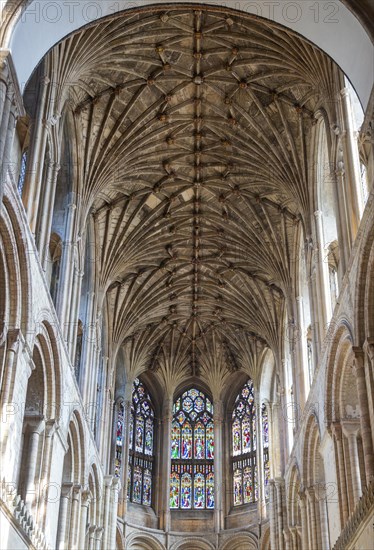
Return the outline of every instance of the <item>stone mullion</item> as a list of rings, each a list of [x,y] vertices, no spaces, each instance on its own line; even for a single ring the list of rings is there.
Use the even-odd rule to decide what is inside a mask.
[[[120,516],[125,520],[127,511],[128,497],[127,498],[128,476],[129,451],[130,435],[131,413],[132,397],[129,398],[127,394],[125,401],[124,402],[124,436],[122,446],[123,452],[122,456],[121,471],[120,479],[122,480],[121,505]],[[127,389],[126,393],[128,394],[132,389],[133,381],[128,381]]]
[[[360,415],[361,435],[363,447],[366,479],[368,485],[374,477],[374,454],[370,420],[370,416],[368,398],[368,394],[366,386],[364,356],[364,352],[359,348],[354,347],[353,350],[355,356],[354,361],[357,386],[357,390],[360,409]]]
[[[222,489],[223,485],[223,462],[222,458],[223,454],[222,436],[223,422],[223,406],[222,401],[216,399],[213,403],[214,442],[214,516],[215,532],[218,533],[223,529],[223,493]],[[205,445],[207,445],[207,441],[205,441]]]
[[[170,530],[171,526],[170,501],[169,503],[170,484],[171,462],[171,428],[172,420],[173,400],[171,396],[165,398],[162,414],[162,451],[161,488],[161,495],[163,495],[163,500],[161,510],[161,515],[162,523],[161,527],[167,534]]]
[[[262,519],[266,517],[266,506],[264,494],[264,471],[263,448],[263,441],[262,418],[262,411],[260,402],[258,398],[258,392],[256,392],[256,409],[257,413],[256,418],[256,429],[257,435],[256,456],[257,476],[258,488],[258,508],[259,520],[262,521]]]

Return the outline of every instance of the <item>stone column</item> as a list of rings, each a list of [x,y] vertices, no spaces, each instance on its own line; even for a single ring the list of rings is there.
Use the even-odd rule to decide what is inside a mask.
[[[39,254],[42,267],[44,271],[46,271],[47,265],[49,244],[52,222],[56,187],[58,174],[61,166],[56,162],[50,161],[48,163],[46,188],[45,191],[43,215],[41,222],[39,238]]]
[[[9,330],[7,334],[7,348],[6,352],[4,368],[3,385],[0,398],[1,400],[2,407],[6,406],[10,400],[10,392],[11,384],[14,373],[14,368],[19,346],[20,340],[20,332],[17,328],[17,330]]]
[[[306,489],[307,500],[309,513],[310,535],[310,547],[314,549],[314,548],[318,548],[317,527],[316,523],[315,506],[315,496],[313,486]]]
[[[173,401],[172,396],[167,396],[164,401],[162,415],[162,443],[163,441],[161,456],[162,456],[161,479],[161,495],[163,495],[162,510],[162,525],[161,527],[167,534],[170,530],[170,523],[171,518],[170,513],[170,505],[169,501],[170,487],[171,457],[171,429],[172,417]]]
[[[111,489],[112,493],[111,500],[111,513],[109,519],[109,527],[108,525],[109,533],[109,539],[108,550],[115,549],[116,547],[116,533],[117,525],[118,503],[118,497],[121,487],[119,478],[113,478],[112,486]],[[103,550],[107,550],[104,546]]]
[[[104,496],[103,519],[103,530],[104,528],[103,537],[103,549],[106,549],[107,547],[110,535],[109,530],[109,514],[111,510],[111,488],[113,480],[113,476],[109,475],[104,476]]]
[[[95,534],[97,527],[96,525],[93,525],[89,527],[89,535],[88,550],[96,550],[96,545]]]
[[[67,541],[68,511],[70,497],[72,491],[73,483],[63,483],[61,489],[59,516],[56,545],[56,550],[64,550],[68,548]]]
[[[73,274],[74,262],[74,244],[73,240],[75,219],[76,209],[76,205],[73,196],[67,207],[67,220],[61,260],[59,289],[56,308],[60,320],[63,336],[66,341],[68,337],[72,293]]]
[[[127,499],[128,476],[129,451],[130,433],[131,410],[132,400],[132,396],[131,396],[133,381],[129,379],[126,389],[126,398],[124,402],[124,432],[123,447],[121,470],[122,489],[121,496],[121,509],[120,514],[123,519],[125,519],[127,509],[128,497]]]
[[[73,486],[72,497],[71,513],[70,530],[70,549],[75,549],[79,550],[77,545],[79,541],[80,512],[81,510],[80,498],[81,494],[81,484],[77,484]]]
[[[360,426],[358,422],[354,421],[345,420],[342,424],[343,431],[346,436],[348,440],[350,466],[352,482],[353,496],[355,506],[362,495],[361,479],[359,459],[357,443],[357,437],[359,430]]]
[[[374,454],[371,430],[368,396],[365,377],[364,353],[361,348],[353,347],[354,357],[355,355],[354,362],[357,385],[357,389],[360,411],[361,438],[362,439],[365,469],[367,484],[374,478]]]
[[[33,129],[29,153],[28,168],[25,179],[23,198],[26,211],[28,218],[31,231],[35,234],[40,195],[42,184],[43,167],[47,140],[48,123],[45,118],[47,93],[50,81],[49,77],[45,76],[40,81],[40,88],[38,93],[36,118],[33,122]]]
[[[88,514],[91,497],[89,490],[83,490],[81,497],[81,512],[80,516],[79,537],[79,550],[85,550],[86,546],[85,542],[86,540],[86,535],[88,519]]]
[[[360,199],[358,192],[360,179],[359,162],[359,155],[357,141],[355,137],[352,115],[352,108],[348,88],[344,88],[340,91],[342,112],[342,119],[344,127],[341,136],[343,147],[344,161],[347,174],[347,180],[349,195],[346,200],[350,206],[349,211],[350,218],[349,221],[353,234],[353,239],[355,239],[359,225],[360,215]]]
[[[326,498],[326,491],[318,486],[318,501],[320,521],[321,537],[322,546],[322,550],[330,550],[329,530],[328,521],[328,516]]]
[[[272,549],[277,549],[277,530],[276,507],[276,493],[275,484],[274,480],[270,480],[269,484],[270,498],[270,545]]]
[[[39,496],[37,520],[39,526],[44,530],[46,525],[48,506],[49,484],[49,477],[52,454],[52,446],[55,432],[58,427],[57,421],[53,419],[46,422],[45,435],[45,441],[43,457],[43,463],[41,475],[41,483],[44,483],[39,492]]]
[[[340,423],[333,423],[332,427],[337,457],[337,462],[338,468],[337,475],[339,491],[341,506],[340,505],[342,524],[344,525],[348,519],[348,500],[346,479],[344,457],[342,435],[342,431]]]
[[[94,550],[101,550],[102,546],[102,541],[103,531],[104,531],[103,527],[97,527],[95,531],[95,536],[94,534],[95,541]],[[104,548],[103,548],[103,550],[108,550]]]
[[[214,439],[214,507],[215,505],[214,514],[215,532],[219,533],[223,527],[223,492],[222,488],[223,482],[223,462],[222,458],[223,454],[222,440],[223,418],[223,406],[222,401],[217,399],[213,403]]]
[[[282,484],[284,483],[283,479],[275,479],[276,499],[277,504],[276,509],[278,529],[278,546],[275,547],[279,550],[284,550],[283,531],[283,521],[282,490]]]
[[[299,495],[300,512],[301,520],[301,532],[302,550],[307,550],[308,548],[308,524],[307,520],[306,499],[305,492],[300,492]]]
[[[338,198],[337,205],[339,210],[339,214],[341,231],[341,237],[339,240],[339,266],[341,263],[341,273],[343,278],[346,271],[352,246],[352,241],[351,228],[349,227],[347,211],[346,196],[347,195],[346,188],[344,164],[341,161],[338,165],[338,169],[335,171],[336,179],[336,185]]]
[[[35,502],[36,496],[35,479],[38,456],[39,444],[40,436],[43,431],[45,426],[44,419],[40,417],[30,419],[29,426],[29,434],[28,451],[27,462],[25,466],[24,489],[24,500],[30,511],[33,513],[33,509]]]
[[[258,488],[258,513],[260,523],[266,516],[266,507],[264,491],[264,471],[263,448],[262,414],[261,404],[258,398],[258,392],[256,392],[256,412],[257,410],[256,421],[257,442],[256,451],[257,474]]]
[[[320,327],[320,340],[322,343],[326,333],[327,325],[331,317],[331,304],[329,292],[329,281],[328,264],[324,245],[323,222],[323,215],[322,211],[317,211],[313,213],[315,217],[316,243],[317,251],[316,257],[317,261],[318,284],[319,308],[318,306]]]
[[[303,410],[309,390],[309,375],[305,376],[305,373],[308,373],[308,356],[306,336],[306,331],[303,306],[303,296],[296,296],[297,310],[297,321],[299,328],[298,342],[297,343],[299,359],[299,366],[297,370],[298,384],[298,396],[299,400],[298,405]]]

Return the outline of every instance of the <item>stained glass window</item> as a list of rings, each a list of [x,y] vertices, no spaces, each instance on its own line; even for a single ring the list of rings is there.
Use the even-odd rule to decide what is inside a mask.
[[[115,477],[121,477],[121,467],[123,455],[123,448],[124,426],[124,404],[122,400],[118,404],[117,410],[116,433],[116,441],[115,458],[114,473]]]
[[[234,408],[232,415],[232,458],[233,492],[233,504],[236,506],[247,504],[257,501],[259,494],[258,480],[257,447],[257,420],[253,383],[249,380],[242,388],[235,401]],[[264,484],[265,498],[268,498],[268,486],[270,478],[269,455],[268,417],[265,405],[264,404],[261,410],[262,430],[263,456],[264,464],[259,466],[264,468]]]
[[[171,430],[171,464],[170,487],[170,509],[214,509],[214,440],[213,405],[209,398],[202,392],[193,388],[183,393],[175,402],[173,408],[173,418]]]
[[[270,493],[269,480],[270,482],[270,473],[269,450],[269,429],[267,409],[265,404],[263,404],[262,409],[262,421],[263,443],[263,457],[264,465],[263,463],[264,473],[264,495],[266,500],[269,499]]]
[[[133,386],[132,398],[131,415],[129,426],[129,454],[127,495],[128,499],[135,503],[151,506],[152,500],[152,486],[154,455],[154,412],[149,394],[144,385],[139,379],[135,379]]]

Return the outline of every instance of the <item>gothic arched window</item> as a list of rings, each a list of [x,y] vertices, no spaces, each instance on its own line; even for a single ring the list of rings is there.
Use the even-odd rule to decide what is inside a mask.
[[[114,475],[119,478],[121,475],[121,467],[123,459],[123,449],[124,427],[124,403],[122,399],[118,404],[117,408],[116,433],[115,461],[114,470]]]
[[[173,416],[171,438],[171,464],[170,487],[170,509],[214,509],[214,439],[213,406],[209,398],[202,392],[192,387],[175,401],[173,408]]]
[[[268,486],[270,478],[269,450],[268,417],[266,406],[262,405],[260,422],[258,427],[262,432],[261,437],[258,439],[257,428],[257,413],[255,403],[253,383],[250,379],[242,388],[235,401],[234,408],[232,415],[232,461],[233,483],[233,502],[234,506],[238,506],[251,503],[257,501],[259,492],[258,483],[258,451],[257,447],[258,443],[262,441],[263,469],[264,491],[264,497],[268,499]]]
[[[127,497],[134,503],[151,506],[152,500],[152,488],[154,453],[154,412],[149,394],[144,385],[139,379],[135,379],[133,386],[132,398],[131,417],[129,431],[129,453],[128,474]]]
[[[266,500],[270,497],[270,489],[269,485],[270,477],[270,471],[269,448],[269,425],[267,409],[265,403],[262,406],[262,431],[263,441],[262,439],[263,447],[263,467],[264,477],[263,475],[264,483],[264,495]]]

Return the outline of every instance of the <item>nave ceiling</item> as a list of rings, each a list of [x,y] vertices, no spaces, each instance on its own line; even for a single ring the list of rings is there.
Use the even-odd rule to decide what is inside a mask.
[[[333,62],[310,43],[270,22],[223,9],[160,6],[152,9],[136,10],[91,26],[67,38],[48,54],[46,65],[56,82],[52,116],[68,120],[70,148],[74,164],[74,188],[79,200],[77,234],[82,234],[89,214],[93,214],[95,229],[95,286],[105,294],[112,342],[125,344],[126,354],[136,373],[146,368],[157,371],[167,384],[175,385],[191,374],[212,378],[211,384],[221,386],[232,371],[241,368],[257,379],[256,359],[268,347],[277,355],[283,344],[286,310],[292,322],[300,240],[310,236],[311,190],[313,174],[310,145],[316,122],[315,113],[321,106],[334,107]]]

